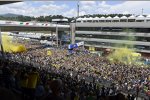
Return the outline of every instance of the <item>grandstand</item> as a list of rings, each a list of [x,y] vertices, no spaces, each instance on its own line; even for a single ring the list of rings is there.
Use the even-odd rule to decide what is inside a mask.
[[[76,23],[72,23],[72,28],[75,27],[75,35],[72,35],[72,42],[76,42],[85,41],[85,45],[88,49],[90,46],[95,47],[95,50],[99,50],[109,48],[115,48],[119,45],[121,44],[126,45],[133,45],[131,49],[133,49],[144,54],[146,54],[150,53],[150,30],[150,15],[145,15],[147,16],[142,15],[134,16],[136,15],[132,15],[128,17],[124,16],[120,17],[116,16],[112,18],[112,17],[109,16],[105,18],[106,17],[100,17],[102,18],[97,17],[93,18],[92,17],[86,18],[87,17],[82,18],[78,18],[76,19]]]

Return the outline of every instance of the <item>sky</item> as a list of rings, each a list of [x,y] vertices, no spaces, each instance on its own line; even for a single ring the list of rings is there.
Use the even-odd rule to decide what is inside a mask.
[[[0,5],[0,14],[12,13],[17,14],[28,16],[33,16],[38,17],[38,16],[57,15],[62,15],[68,17],[76,17],[77,15],[77,4],[78,2],[80,7],[79,13],[80,17],[81,15],[90,14],[128,14],[133,14],[138,15],[142,14],[142,7],[143,9],[143,14],[150,14],[150,1],[105,1],[107,0],[103,1],[66,1],[60,0],[62,1],[27,1],[10,4],[2,5]]]

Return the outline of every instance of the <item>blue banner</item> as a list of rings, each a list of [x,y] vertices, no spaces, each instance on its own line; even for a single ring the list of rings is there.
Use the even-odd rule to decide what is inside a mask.
[[[68,49],[78,48],[77,47],[79,46],[76,44],[70,44],[69,46],[68,44]]]

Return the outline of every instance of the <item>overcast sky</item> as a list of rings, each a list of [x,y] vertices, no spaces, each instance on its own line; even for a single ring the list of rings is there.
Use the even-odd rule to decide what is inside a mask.
[[[35,16],[58,15],[62,15],[68,17],[76,17],[77,15],[77,1],[64,1],[60,0],[62,1],[26,1],[17,3],[2,5],[0,5],[0,14],[11,13],[24,15],[29,16]],[[134,14],[138,15],[141,14],[143,7],[144,14],[150,14],[150,1],[81,1],[79,2],[80,8],[80,15],[91,14],[112,14],[116,13],[127,14]]]

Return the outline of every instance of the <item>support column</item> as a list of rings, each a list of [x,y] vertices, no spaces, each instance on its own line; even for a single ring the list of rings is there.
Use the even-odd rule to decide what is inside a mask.
[[[51,30],[51,35],[52,39],[51,43],[52,41],[52,47],[53,45],[53,32]]]
[[[75,23],[71,23],[70,25],[71,31],[71,43],[74,44],[75,42]]]
[[[58,27],[56,23],[56,42],[58,48]]]

